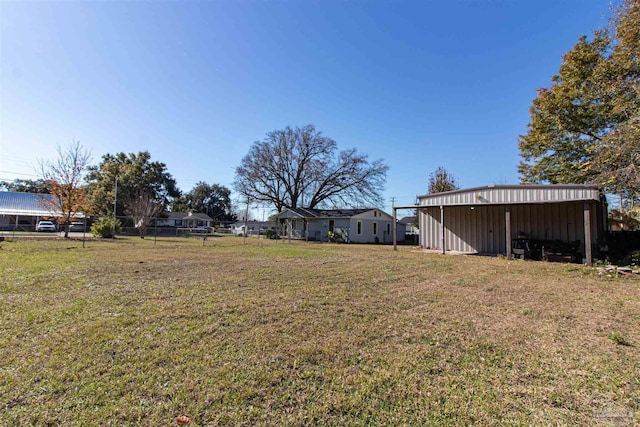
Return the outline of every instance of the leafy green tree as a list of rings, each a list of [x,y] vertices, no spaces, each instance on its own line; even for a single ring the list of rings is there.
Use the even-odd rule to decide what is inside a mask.
[[[428,190],[428,194],[432,194],[456,190],[459,188],[455,180],[454,176],[447,171],[444,167],[440,166],[431,174],[429,178]]]
[[[616,227],[622,230],[631,231],[640,230],[640,209],[636,208],[623,211],[617,209],[613,209],[609,212],[609,216],[608,218],[610,227]]]
[[[224,186],[217,184],[208,184],[204,182],[198,182],[192,190],[182,196],[172,208],[175,211],[188,210],[195,213],[205,213],[213,219],[224,221],[236,221],[236,216],[232,213],[231,191]]]
[[[110,216],[113,212],[116,181],[117,176],[117,199],[116,214],[120,216],[127,212],[127,206],[134,200],[138,200],[142,191],[153,202],[160,205],[164,208],[175,198],[181,196],[175,181],[168,171],[164,163],[156,161],[151,161],[151,154],[147,151],[134,154],[118,153],[114,155],[108,154],[103,155],[100,165],[89,167],[87,178],[92,204],[96,213],[103,216]]]
[[[605,72],[609,79],[603,79],[604,90],[611,95],[611,107],[621,118],[619,124],[611,129],[597,153],[594,169],[598,172],[600,183],[613,192],[624,195],[627,199],[632,201],[640,195],[640,29],[640,0],[627,0],[616,10],[608,31],[612,34],[612,45],[610,57],[604,64]]]
[[[49,190],[46,182],[42,179],[33,180],[27,179],[16,179],[12,181],[0,181],[0,191],[24,192],[31,193],[35,193],[48,194]]]
[[[615,12],[607,29],[595,31],[591,40],[582,35],[577,43],[564,57],[558,74],[552,77],[550,87],[539,89],[530,109],[531,118],[527,133],[519,137],[519,147],[522,160],[518,168],[524,183],[548,182],[553,183],[596,183],[611,192],[637,194],[640,189],[640,175],[638,169],[640,162],[640,24],[640,0],[625,0]]]

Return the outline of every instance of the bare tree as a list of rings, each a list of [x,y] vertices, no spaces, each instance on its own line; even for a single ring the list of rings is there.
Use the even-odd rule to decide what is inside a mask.
[[[337,143],[332,139],[325,137],[310,124],[301,128],[287,128],[268,133],[263,141],[254,143],[236,171],[235,188],[242,195],[258,202],[265,202],[273,205],[279,213],[286,208],[305,207],[359,205],[379,205],[382,201],[381,193],[386,181],[387,166],[380,159],[369,163],[367,155],[360,154],[354,149],[337,152]]]
[[[45,160],[40,160],[40,171],[42,178],[45,182],[48,190],[52,197],[45,202],[53,213],[62,213],[61,221],[64,228],[64,237],[68,238],[69,224],[73,216],[84,212],[86,197],[85,189],[82,184],[84,175],[90,160],[90,153],[77,141],[64,148],[58,148],[58,157],[55,161]]]
[[[145,237],[147,228],[151,220],[163,211],[163,204],[154,200],[146,191],[140,189],[138,196],[128,201],[126,208],[127,213],[133,217],[135,226],[138,230],[139,234],[142,239]]]

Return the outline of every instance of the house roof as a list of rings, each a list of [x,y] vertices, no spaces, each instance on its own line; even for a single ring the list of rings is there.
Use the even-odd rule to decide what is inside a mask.
[[[163,218],[164,219],[175,220],[198,219],[208,221],[213,221],[207,214],[201,213],[179,212],[165,212]]]
[[[398,221],[398,222],[402,224],[411,224],[415,223],[416,219],[416,217],[414,216],[406,216],[402,218]]]
[[[162,216],[161,215],[161,219],[176,220],[180,220],[184,217],[186,213],[184,212],[164,212]]]
[[[314,219],[323,218],[330,219],[351,218],[358,215],[375,210],[389,217],[391,216],[380,209],[374,208],[337,209],[321,209],[299,208],[290,208],[276,215],[277,218],[299,218]]]
[[[551,185],[492,185],[458,190],[421,196],[418,197],[420,206],[459,206],[482,205],[533,204],[590,201],[600,201],[601,193],[599,187],[591,185],[559,184]]]
[[[14,192],[0,192],[0,215],[36,216],[61,216],[62,212],[54,207],[56,203],[53,195],[49,194]]]
[[[212,218],[207,215],[208,214],[202,213],[194,213],[188,212],[190,213],[183,213],[183,215],[182,219],[198,219],[208,221],[212,221]]]
[[[291,208],[277,215],[279,217],[288,212],[292,213],[296,216],[304,218],[348,218],[376,209],[374,208],[348,209],[320,209],[298,208]]]

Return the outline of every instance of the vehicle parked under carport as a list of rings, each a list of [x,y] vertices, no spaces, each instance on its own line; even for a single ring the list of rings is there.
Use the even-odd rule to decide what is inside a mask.
[[[39,221],[37,225],[36,226],[36,231],[39,232],[55,232],[57,229],[56,225],[53,222],[49,221]]]

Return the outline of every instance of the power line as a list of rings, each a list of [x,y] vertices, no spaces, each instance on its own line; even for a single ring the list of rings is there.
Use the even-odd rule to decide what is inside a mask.
[[[0,173],[12,174],[17,175],[31,176],[35,177],[39,177],[39,175],[35,174],[33,174],[17,172],[2,170],[0,170]]]

